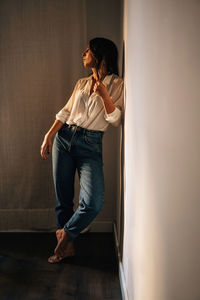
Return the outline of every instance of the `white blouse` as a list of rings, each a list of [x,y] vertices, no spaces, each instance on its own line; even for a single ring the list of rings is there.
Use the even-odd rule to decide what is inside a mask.
[[[124,83],[123,79],[114,74],[106,76],[102,82],[106,87],[114,105],[115,105],[115,109],[112,113],[108,114],[105,111],[101,98],[94,92],[90,96],[90,89],[92,82],[92,76],[78,80],[78,81],[70,98],[66,105],[56,114],[56,119],[61,121],[62,123],[73,124],[87,129],[105,131],[110,123],[114,126],[120,125],[121,121],[121,116],[124,109]]]

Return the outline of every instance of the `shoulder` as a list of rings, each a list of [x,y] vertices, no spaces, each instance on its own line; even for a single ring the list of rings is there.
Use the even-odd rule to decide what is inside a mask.
[[[120,85],[124,83],[123,77],[122,79],[120,76],[119,76],[115,74],[112,74],[111,82],[115,84],[116,84]]]
[[[123,88],[124,84],[124,79],[115,74],[113,74],[112,77],[111,84],[115,86],[115,87],[119,87]]]

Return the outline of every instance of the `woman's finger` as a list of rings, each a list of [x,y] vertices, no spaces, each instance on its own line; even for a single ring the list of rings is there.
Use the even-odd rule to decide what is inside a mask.
[[[97,90],[97,84],[96,82],[93,88],[94,92],[98,91]]]
[[[47,159],[46,158],[44,147],[41,147],[41,155],[43,159]]]
[[[97,87],[101,86],[102,84],[102,82],[100,80],[96,82]]]
[[[41,149],[41,154],[42,158],[47,159],[47,157],[45,153],[47,148],[47,144],[42,144]]]

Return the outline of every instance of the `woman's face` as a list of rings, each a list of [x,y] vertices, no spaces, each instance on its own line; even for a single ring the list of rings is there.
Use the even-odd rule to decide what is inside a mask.
[[[82,54],[83,64],[85,68],[95,68],[97,64],[97,61],[92,52],[89,48],[88,46],[84,52],[82,52]]]

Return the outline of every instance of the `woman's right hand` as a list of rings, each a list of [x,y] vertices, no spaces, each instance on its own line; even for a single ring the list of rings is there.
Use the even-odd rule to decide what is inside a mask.
[[[63,125],[62,121],[56,120],[55,121],[48,132],[47,133],[44,138],[43,142],[41,146],[41,152],[40,152],[43,159],[47,159],[48,158],[48,154],[50,154],[52,149],[52,140],[56,133],[60,130]]]
[[[41,146],[41,150],[40,153],[43,159],[47,159],[49,154],[51,153],[52,147],[52,137],[48,136],[50,135],[45,135],[43,142]]]

